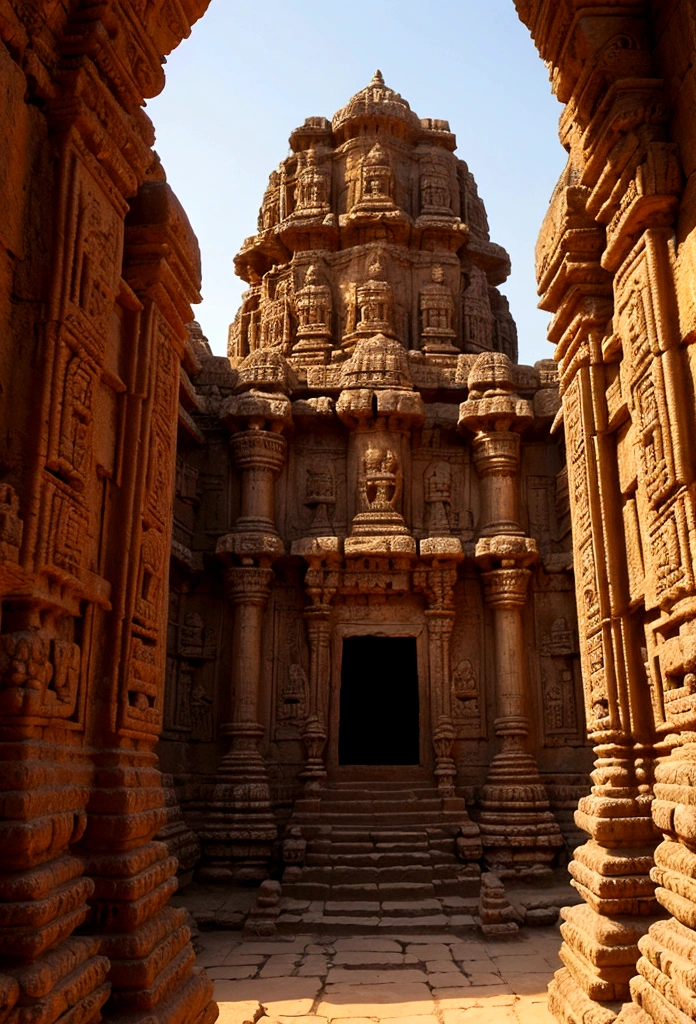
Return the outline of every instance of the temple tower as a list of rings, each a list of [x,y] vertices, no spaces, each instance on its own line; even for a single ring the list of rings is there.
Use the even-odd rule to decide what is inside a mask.
[[[426,829],[430,852],[444,844],[449,874],[432,870],[421,897],[477,893],[480,863],[509,879],[546,876],[565,846],[559,822],[587,766],[580,695],[562,436],[549,433],[559,406],[553,363],[518,366],[515,326],[499,287],[510,273],[509,255],[489,238],[485,209],[467,165],[455,156],[456,140],[445,120],[420,119],[378,73],[331,119],[312,117],[290,135],[291,154],[270,177],[255,235],[245,241],[234,265],[249,286],[229,333],[228,361],[208,358],[194,384],[207,413],[196,415],[205,442],[181,450],[182,465],[197,466],[203,479],[201,515],[190,520],[189,534],[210,556],[175,597],[181,622],[191,611],[219,624],[219,652],[207,686],[212,724],[208,751],[162,746],[167,768],[194,780],[186,811],[202,842],[204,878],[263,878],[277,834],[284,838],[286,892],[335,900],[331,884],[302,868],[302,852],[320,825],[334,830],[345,820],[355,829]],[[219,582],[212,584],[214,543]],[[353,883],[381,886],[356,874]]]

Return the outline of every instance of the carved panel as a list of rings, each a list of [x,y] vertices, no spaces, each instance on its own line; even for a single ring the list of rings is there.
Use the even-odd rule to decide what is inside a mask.
[[[346,449],[337,443],[333,435],[326,436],[324,442],[318,434],[315,438],[305,436],[290,447],[288,462],[288,479],[296,481],[296,485],[288,489],[286,496],[287,505],[285,511],[287,533],[294,539],[300,536],[345,534],[347,529],[346,486]]]
[[[50,636],[46,630],[26,629],[0,636],[0,715],[12,717],[74,720],[78,706],[78,694],[81,666],[81,651],[77,644]]]
[[[450,641],[450,666],[452,714],[456,738],[461,739],[485,738],[486,734],[486,683],[483,635],[484,624],[481,592],[476,579],[468,577],[458,583],[455,592],[456,618]]]
[[[273,659],[273,702],[272,717],[274,721],[273,732],[276,740],[299,739],[307,716],[309,695],[308,686],[309,654],[301,611],[297,608],[295,590],[276,590],[274,601],[274,650],[284,652],[282,657]],[[324,680],[327,687],[329,680]]]
[[[564,411],[567,445],[567,460],[569,492],[573,497],[572,517],[573,523],[573,540],[581,656],[583,667],[583,677],[590,682],[585,689],[588,730],[607,727],[610,716],[610,704],[605,672],[599,588],[593,535],[587,460],[588,457],[582,403],[582,371],[572,381],[564,397]]]
[[[109,320],[117,292],[121,273],[123,238],[123,220],[80,159],[74,154],[72,167],[69,171],[66,192],[71,198],[65,230],[66,244],[63,278],[67,286],[63,293],[65,321],[96,356],[102,352],[109,327]]]

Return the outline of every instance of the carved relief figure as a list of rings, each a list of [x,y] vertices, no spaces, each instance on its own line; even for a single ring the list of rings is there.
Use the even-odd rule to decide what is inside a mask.
[[[421,289],[419,300],[421,323],[421,336],[422,346],[426,351],[432,348],[439,351],[456,352],[453,342],[456,336],[454,328],[454,301],[450,290],[444,282],[445,278],[444,271],[440,264],[435,264],[431,270],[431,281]]]
[[[454,699],[452,702],[453,712],[456,717],[469,718],[478,718],[480,714],[478,683],[476,672],[470,659],[462,659],[457,665],[452,674],[452,694]]]
[[[162,580],[163,558],[163,541],[159,532],[154,529],[149,529],[144,532],[141,547],[139,577],[135,605],[136,616],[143,622],[149,624],[154,624],[158,621],[160,612],[159,599]]]
[[[130,678],[127,679],[129,712],[131,717],[150,725],[158,724],[160,715],[155,706],[158,689],[158,661],[156,644],[139,636],[133,635],[131,643]]]
[[[300,664],[295,663],[289,665],[287,669],[287,675],[282,685],[279,693],[277,714],[278,720],[305,720],[307,712],[306,706],[308,682],[306,672]]]
[[[543,632],[539,646],[540,655],[549,657],[566,656],[575,653],[575,649],[573,632],[569,627],[565,616],[555,619],[549,632]]]
[[[193,681],[191,686],[190,695],[191,739],[198,742],[210,742],[213,738],[213,700],[208,694],[202,683]]]
[[[280,222],[280,176],[278,171],[273,170],[270,175],[268,185],[264,194],[258,220],[258,229],[260,232],[270,229]]]
[[[296,201],[295,214],[301,214],[305,216],[322,216],[330,212],[330,169],[318,166],[315,150],[310,148],[303,154],[298,154],[298,165],[297,182],[295,196]]]
[[[78,691],[81,655],[79,645],[62,640],[50,638],[45,631],[27,629],[0,635],[0,713],[11,715],[68,718],[75,712]]]
[[[462,298],[463,326],[464,345],[465,351],[474,353],[493,349],[493,322],[488,295],[488,287],[485,274],[478,267],[471,267],[468,277],[468,284],[465,289]]]
[[[385,269],[378,252],[370,260],[368,268],[368,280],[357,288],[357,301],[359,316],[357,330],[362,333],[392,333],[393,327],[393,295],[391,287],[385,278]]]
[[[578,723],[574,680],[572,670],[566,666],[553,668],[551,676],[542,669],[542,681],[544,724],[544,730],[547,745],[557,745],[567,742],[569,735],[573,736],[577,733]]]
[[[424,498],[426,505],[426,524],[430,536],[445,536],[450,534],[453,523],[452,494],[452,471],[448,462],[439,461],[430,464],[426,470],[424,477]]]
[[[320,271],[317,265],[313,264],[308,267],[305,277],[303,286],[296,294],[295,305],[298,322],[298,336],[306,336],[311,333],[330,334],[331,329],[332,300],[330,287],[322,280]]]
[[[178,653],[181,658],[193,660],[200,659],[209,659],[215,656],[215,631],[209,627],[205,627],[201,616],[197,613],[186,613],[184,623],[179,627]]]
[[[290,283],[288,278],[282,278],[276,285],[274,298],[266,300],[261,306],[261,326],[264,348],[277,348],[285,355],[289,354],[292,344],[290,303],[289,299]]]
[[[363,492],[364,508],[368,511],[396,511],[400,500],[402,485],[402,477],[399,459],[394,450],[369,447],[364,454],[363,461],[364,472],[363,479]]]
[[[334,475],[330,465],[322,466],[318,465],[307,468],[304,504],[314,512],[310,530],[316,535],[328,535],[334,533],[329,518],[329,510],[335,506],[336,500],[336,491]]]
[[[381,209],[394,207],[393,197],[394,179],[389,157],[379,142],[376,142],[368,154],[363,158],[361,166],[361,197],[359,207],[369,209]]]

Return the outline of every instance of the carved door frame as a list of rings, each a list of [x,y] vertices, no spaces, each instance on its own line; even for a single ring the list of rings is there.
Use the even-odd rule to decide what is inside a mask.
[[[419,767],[424,770],[431,770],[433,766],[430,703],[430,690],[428,648],[428,634],[424,621],[406,621],[402,617],[394,622],[341,621],[333,625],[331,637],[331,670],[328,699],[328,738],[326,754],[326,767],[333,774],[355,770],[355,766],[340,766],[338,758],[339,728],[340,722],[340,697],[343,641],[346,637],[365,636],[378,636],[390,638],[412,637],[416,638],[419,706]],[[374,766],[375,771],[388,766]]]

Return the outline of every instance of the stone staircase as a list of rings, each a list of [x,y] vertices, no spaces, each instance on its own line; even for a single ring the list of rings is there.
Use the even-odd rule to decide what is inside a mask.
[[[478,829],[467,817],[463,798],[442,799],[428,774],[418,769],[398,768],[390,781],[376,780],[370,770],[354,770],[330,781],[317,797],[298,801],[284,844],[287,864],[283,877],[283,895],[278,930],[293,931],[301,927],[338,934],[375,930],[382,934],[421,934],[446,929],[465,930],[473,928],[480,886]],[[298,860],[304,851],[303,864],[292,863],[293,851]]]

